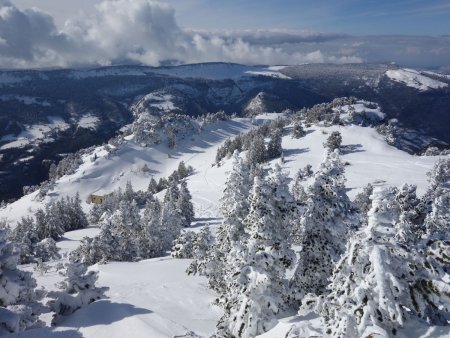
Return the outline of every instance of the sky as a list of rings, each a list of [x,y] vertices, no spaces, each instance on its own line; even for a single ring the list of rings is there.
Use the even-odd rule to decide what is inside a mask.
[[[450,64],[450,1],[443,0],[260,0],[167,0],[159,2],[148,0],[0,0],[0,68],[78,67],[115,64],[143,64],[155,66],[168,63],[185,63],[215,61],[235,62],[250,64],[294,64],[312,62],[393,62],[412,67],[438,67],[448,68]]]

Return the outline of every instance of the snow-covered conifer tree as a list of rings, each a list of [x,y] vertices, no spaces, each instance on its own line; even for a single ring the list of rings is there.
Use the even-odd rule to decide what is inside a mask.
[[[65,274],[66,277],[64,282],[60,285],[61,291],[54,291],[49,293],[48,297],[52,298],[48,303],[51,310],[55,313],[51,324],[57,324],[62,316],[67,316],[73,313],[82,307],[105,297],[104,293],[109,289],[106,287],[96,287],[95,283],[98,278],[98,273],[94,271],[87,271],[86,266],[82,263],[72,263],[74,262],[68,264]]]
[[[295,239],[301,247],[300,256],[294,276],[291,281],[291,290],[295,300],[300,301],[303,296],[309,293],[313,293],[317,295],[324,293],[333,269],[334,264],[345,250],[346,236],[348,229],[355,226],[355,210],[346,193],[345,186],[344,168],[339,158],[338,150],[327,154],[315,175],[313,183],[307,189],[307,198],[306,210],[294,229]]]
[[[247,155],[247,162],[249,166],[249,167],[253,167],[260,163],[264,162],[266,154],[265,142],[264,139],[263,135],[257,133],[253,139],[251,146],[248,150]]]
[[[178,236],[180,232],[183,227],[183,219],[181,211],[178,207],[179,189],[175,184],[171,184],[168,188],[166,192],[162,206],[161,215],[161,226],[165,229],[164,236],[160,240],[165,251],[170,249],[172,245],[173,240]]]
[[[0,335],[10,333],[15,333],[40,325],[38,318],[39,312],[39,308],[36,302],[36,295],[35,291],[36,283],[29,272],[22,271],[16,268],[19,261],[19,256],[14,252],[13,243],[7,241],[5,229],[0,229]]]
[[[194,259],[186,271],[188,275],[193,274],[206,275],[206,264],[208,255],[214,240],[210,230],[209,226],[205,226],[195,238],[193,244],[193,257]]]
[[[330,135],[326,141],[323,145],[325,148],[332,152],[336,150],[337,149],[339,150],[341,146],[342,142],[342,137],[340,132],[338,131],[333,131]]]
[[[42,260],[42,262],[46,262],[51,260],[55,260],[61,258],[60,254],[59,253],[59,249],[56,245],[56,242],[51,238],[47,238],[37,243],[36,244],[34,250],[34,257]]]
[[[282,244],[287,240],[280,232],[280,228],[283,228],[282,219],[278,210],[277,202],[273,197],[273,189],[266,181],[256,178],[253,187],[249,214],[245,220],[248,237],[245,253],[242,257],[241,265],[235,270],[224,305],[225,314],[219,322],[218,327],[219,333],[235,337],[253,337],[266,331],[275,325],[277,315],[283,302],[282,296],[285,292],[285,285],[284,280],[286,268],[292,263],[293,252]]]
[[[292,137],[298,139],[304,136],[305,136],[306,133],[304,129],[303,128],[301,121],[297,121],[299,120],[295,121],[292,132]]]
[[[222,296],[226,291],[227,278],[228,276],[226,262],[228,262],[228,267],[233,269],[235,257],[230,257],[230,251],[233,246],[241,246],[247,236],[245,229],[244,220],[248,213],[249,207],[248,199],[250,190],[249,171],[248,167],[240,157],[236,150],[233,155],[233,167],[227,179],[225,186],[224,194],[221,200],[222,203],[221,212],[224,218],[217,232],[216,241],[211,249],[207,259],[206,268],[210,286]]]
[[[371,196],[373,193],[373,186],[369,183],[368,185],[364,187],[362,192],[357,194],[355,198],[354,202],[356,206],[359,210],[361,217],[362,220],[364,224],[367,224],[367,214],[370,209],[372,205],[372,201]]]
[[[185,180],[180,181],[180,187],[179,196],[177,202],[178,207],[181,213],[183,219],[182,224],[183,227],[189,227],[194,219],[194,210],[192,202],[192,197],[187,187],[187,184]]]
[[[374,192],[373,199],[373,204],[369,214],[368,226],[357,232],[348,243],[346,252],[336,266],[330,287],[331,292],[319,306],[319,310],[324,317],[327,328],[327,333],[333,337],[358,338],[362,336],[367,336],[378,330],[386,332],[386,336],[395,335],[402,326],[412,317],[420,317],[432,323],[441,323],[445,322],[442,312],[447,306],[442,298],[447,297],[440,293],[445,284],[436,280],[428,280],[429,276],[424,267],[424,259],[412,248],[399,245],[395,238],[395,226],[398,211],[391,207],[395,204],[395,190],[391,189]]]
[[[39,241],[35,231],[35,227],[34,220],[30,217],[22,217],[22,219],[18,222],[16,226],[12,231],[9,238],[15,245],[17,245],[20,251],[20,263],[24,264],[33,262],[34,258],[34,248],[37,242]]]
[[[269,159],[278,158],[282,153],[282,129],[278,129],[273,130],[270,135],[270,139],[267,146],[266,158]]]
[[[187,258],[193,258],[193,248],[196,235],[193,231],[186,231],[180,233],[176,239],[174,240],[171,252],[171,256],[178,259]]]
[[[62,218],[65,216],[61,212],[56,203],[46,206],[45,211],[45,220],[43,225],[43,229],[39,231],[43,237],[39,239],[52,238],[55,240],[59,239],[64,233],[64,229],[62,227]],[[39,224],[36,222],[36,226]]]
[[[143,233],[141,234],[142,240],[139,246],[142,257],[147,257],[149,258],[162,256],[167,249],[161,239],[165,237],[167,231],[161,222],[161,205],[158,199],[154,199],[147,202],[141,222],[141,228]]]

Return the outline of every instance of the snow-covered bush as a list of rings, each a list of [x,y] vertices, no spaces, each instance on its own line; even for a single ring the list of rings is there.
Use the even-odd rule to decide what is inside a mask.
[[[53,312],[55,312],[52,322],[53,325],[56,325],[62,317],[70,315],[79,309],[99,299],[105,298],[105,292],[109,289],[106,287],[96,287],[95,284],[98,278],[98,273],[94,271],[88,271],[85,265],[81,263],[69,263],[65,272],[65,280],[59,286],[61,291],[48,292],[48,297],[52,299],[48,303],[48,305]]]

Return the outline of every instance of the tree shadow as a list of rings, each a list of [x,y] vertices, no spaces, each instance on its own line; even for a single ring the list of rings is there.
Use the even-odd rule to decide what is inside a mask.
[[[283,150],[283,155],[285,159],[285,163],[291,162],[294,160],[288,158],[290,157],[294,157],[296,156],[310,151],[310,149],[308,148],[299,148],[295,149],[289,149]]]
[[[340,151],[342,155],[343,155],[360,152],[364,152],[366,151],[362,149],[364,145],[360,144],[350,144],[348,145],[344,145],[340,147]]]
[[[20,333],[12,334],[5,336],[11,338],[83,338],[83,335],[77,330],[70,329],[61,331],[55,331],[58,330],[54,327],[45,327],[43,328],[33,329],[25,331]]]
[[[138,308],[131,304],[121,303],[115,303],[108,300],[99,300],[77,311],[73,314],[61,320],[58,324],[59,326],[72,327],[86,327],[98,325],[108,325],[128,317],[153,313],[150,310],[142,308]]]

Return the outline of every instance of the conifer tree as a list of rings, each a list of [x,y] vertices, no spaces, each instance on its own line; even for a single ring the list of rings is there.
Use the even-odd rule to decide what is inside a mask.
[[[55,313],[51,324],[57,324],[61,319],[64,316],[70,315],[82,307],[105,297],[104,293],[109,289],[106,287],[96,287],[95,283],[98,278],[98,273],[94,271],[87,271],[86,266],[82,263],[74,263],[72,262],[66,265],[65,280],[60,286],[63,291],[54,291],[49,293],[48,295],[51,299],[48,303],[51,310]]]
[[[245,229],[244,220],[248,213],[249,207],[248,197],[250,188],[249,173],[248,167],[240,157],[236,150],[233,155],[233,167],[227,179],[225,186],[224,194],[221,200],[222,203],[221,212],[224,218],[222,223],[218,229],[215,243],[211,249],[207,258],[206,269],[210,286],[222,296],[226,293],[227,264],[232,269],[236,257],[229,256],[232,247],[242,245],[247,236]]]
[[[283,226],[278,209],[277,202],[273,197],[273,190],[269,184],[263,180],[256,178],[253,187],[249,214],[245,220],[248,237],[246,244],[246,249],[239,268],[235,270],[224,305],[225,314],[219,322],[218,327],[219,334],[237,337],[252,337],[265,332],[275,325],[277,315],[283,302],[282,296],[285,292],[284,278],[286,269],[292,262],[293,253],[283,245],[286,239],[281,234],[280,230]]]
[[[270,135],[270,139],[267,146],[266,158],[268,159],[272,159],[280,157],[282,153],[282,129],[281,129],[276,128]]]
[[[302,297],[309,293],[320,295],[324,293],[333,269],[334,264],[345,250],[346,234],[350,227],[354,227],[356,221],[354,208],[346,195],[344,170],[337,151],[328,154],[315,175],[314,180],[307,190],[308,197],[305,211],[295,230],[297,243],[301,246],[300,256],[291,285],[294,300],[301,301]]]
[[[35,300],[37,296],[35,291],[36,283],[32,277],[30,272],[26,272],[18,269],[19,257],[14,250],[13,244],[7,240],[7,234],[5,229],[0,229],[0,335],[10,333],[15,333],[41,325],[38,319],[39,313],[39,307]]]
[[[178,209],[180,210],[182,217],[182,227],[189,227],[194,219],[194,210],[192,202],[192,197],[187,187],[187,184],[185,180],[182,180],[180,184],[180,188],[178,200],[177,199]]]
[[[358,231],[348,244],[346,252],[337,265],[330,286],[331,292],[319,307],[320,311],[324,317],[327,328],[327,333],[333,337],[354,338],[371,335],[375,329],[380,328],[389,335],[395,335],[402,326],[412,317],[422,318],[432,323],[442,324],[445,320],[441,311],[447,311],[445,302],[443,298],[447,297],[443,291],[444,283],[429,279],[430,275],[426,271],[423,257],[411,247],[407,248],[396,242],[394,225],[399,213],[391,206],[395,204],[395,189],[388,189],[374,193],[373,198],[373,205],[369,213],[368,226]]]
[[[342,142],[342,137],[339,131],[333,131],[330,135],[326,141],[323,145],[328,151],[332,152],[336,150],[337,149],[339,150],[341,146]]]
[[[193,256],[194,260],[189,266],[186,272],[189,276],[191,274],[206,275],[206,264],[208,255],[214,241],[214,239],[211,233],[209,226],[205,226],[195,238],[193,244]]]

